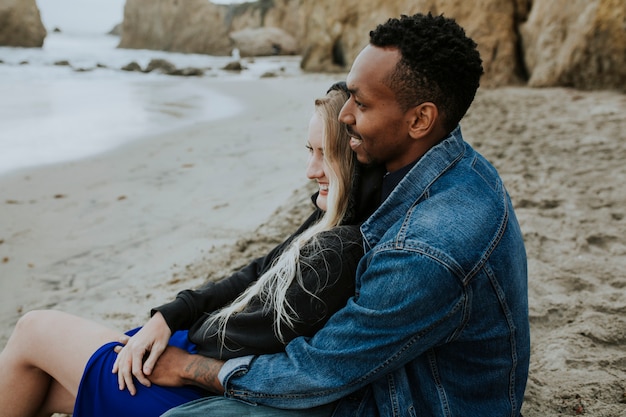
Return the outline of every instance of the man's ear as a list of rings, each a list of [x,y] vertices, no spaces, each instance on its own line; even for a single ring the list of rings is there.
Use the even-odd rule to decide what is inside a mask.
[[[429,135],[436,127],[439,117],[438,107],[433,102],[424,102],[411,109],[409,131],[410,136],[415,139],[420,139]]]

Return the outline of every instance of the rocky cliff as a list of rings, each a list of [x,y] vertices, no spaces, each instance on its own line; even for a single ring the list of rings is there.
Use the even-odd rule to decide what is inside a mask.
[[[485,70],[484,83],[490,85],[504,85],[521,83],[523,78],[517,47],[519,39],[515,29],[517,10],[516,1],[506,0],[481,0],[477,2],[471,2],[459,0],[347,0],[341,3],[330,1],[303,1],[302,10],[308,17],[303,38],[303,68],[317,71],[330,69],[345,70],[368,41],[369,31],[389,17],[428,11],[454,18],[464,27],[469,35],[478,43]]]
[[[626,92],[626,2],[622,0],[535,0],[527,21],[519,26],[522,37],[523,58],[528,70],[529,78],[528,85],[537,87],[560,86],[569,86],[586,89],[615,88]]]
[[[478,44],[485,70],[482,86],[498,86],[525,83],[535,87],[568,86],[584,89],[613,88],[626,91],[626,1],[618,0],[479,0],[471,2],[460,0],[345,0],[341,3],[330,0],[311,1],[300,0],[302,13],[308,17],[301,37],[303,69],[315,71],[345,70],[368,40],[368,32],[388,17],[429,11],[455,18]]]
[[[217,5],[204,0],[126,0],[123,34],[120,47],[145,48],[224,55],[229,55],[236,44],[230,33],[263,27],[279,27],[297,41],[297,52],[302,55],[302,68],[308,71],[347,71],[361,48],[367,44],[369,31],[389,17],[429,11],[455,18],[478,44],[485,68],[483,86],[497,86],[527,83],[532,86],[570,86],[584,89],[607,88],[626,89],[626,2],[621,0],[478,0],[470,2],[461,0],[296,0],[264,0],[236,5]]]
[[[41,19],[39,10],[36,4],[35,0],[0,0],[0,45],[4,46],[27,47],[42,47],[46,35],[46,31]]]
[[[230,26],[225,23],[229,20],[226,7],[215,5],[205,0],[128,0],[125,5],[121,39],[118,47],[136,49],[151,49],[191,53],[205,53],[215,55],[229,55],[232,48],[228,35]]]

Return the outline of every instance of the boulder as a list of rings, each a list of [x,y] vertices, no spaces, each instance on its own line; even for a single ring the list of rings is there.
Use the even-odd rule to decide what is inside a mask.
[[[255,28],[245,29],[231,33],[230,37],[234,45],[239,51],[240,56],[244,57],[255,56],[286,55],[294,55],[298,53],[297,44],[295,38],[280,28],[272,27],[263,27],[261,28]]]
[[[295,34],[298,29],[302,27],[304,16],[298,10],[299,0],[263,0],[237,4],[214,4],[206,0],[126,0],[121,38],[119,47],[123,48],[164,50],[173,52],[202,53],[219,56],[230,55],[234,46],[229,34],[240,30],[267,27],[281,28],[286,33]],[[293,41],[283,41],[279,44],[282,49],[291,50]]]
[[[123,24],[119,23],[115,25],[107,34],[114,36],[121,36],[122,32],[122,25]]]
[[[143,71],[147,73],[148,72],[156,71],[167,74],[171,73],[177,70],[175,65],[169,61],[164,59],[152,59]]]
[[[216,5],[206,0],[127,0],[125,4],[121,38],[118,48],[163,50],[172,52],[199,53],[214,55],[230,55],[232,48],[231,42],[228,36],[227,13],[228,7],[221,5]]]
[[[122,67],[121,66],[121,70],[131,72],[143,72],[142,68],[141,67],[137,62],[133,61]]]
[[[35,0],[0,0],[0,45],[4,46],[23,47],[42,47],[46,36],[46,30],[42,22],[39,10],[36,4]]]
[[[232,61],[228,63],[221,69],[228,71],[238,72],[243,70],[246,69],[239,61]]]
[[[178,76],[191,77],[196,77],[203,76],[205,71],[201,68],[193,67],[185,67],[183,68],[177,69],[168,74],[171,75]]]
[[[527,21],[520,26],[524,59],[529,75],[528,85],[535,87],[566,86],[582,89],[616,88],[626,92],[626,2],[622,0],[535,0]]]

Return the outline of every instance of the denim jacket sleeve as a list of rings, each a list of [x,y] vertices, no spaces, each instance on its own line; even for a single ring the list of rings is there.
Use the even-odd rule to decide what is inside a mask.
[[[227,362],[221,375],[227,396],[249,402],[282,408],[307,408],[331,402],[351,393],[403,366],[433,346],[449,341],[462,326],[465,319],[468,299],[465,289],[450,266],[424,248],[406,242],[400,247],[392,241],[371,250],[360,263],[356,295],[312,338],[298,337],[288,345],[285,353],[259,356],[236,364]]]

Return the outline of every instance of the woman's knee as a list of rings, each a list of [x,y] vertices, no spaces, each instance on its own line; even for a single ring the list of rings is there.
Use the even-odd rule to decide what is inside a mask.
[[[55,312],[51,310],[34,310],[26,313],[18,320],[9,343],[14,342],[23,343],[27,342],[36,343],[43,338],[42,342],[44,342],[47,334],[55,329],[54,320]]]

